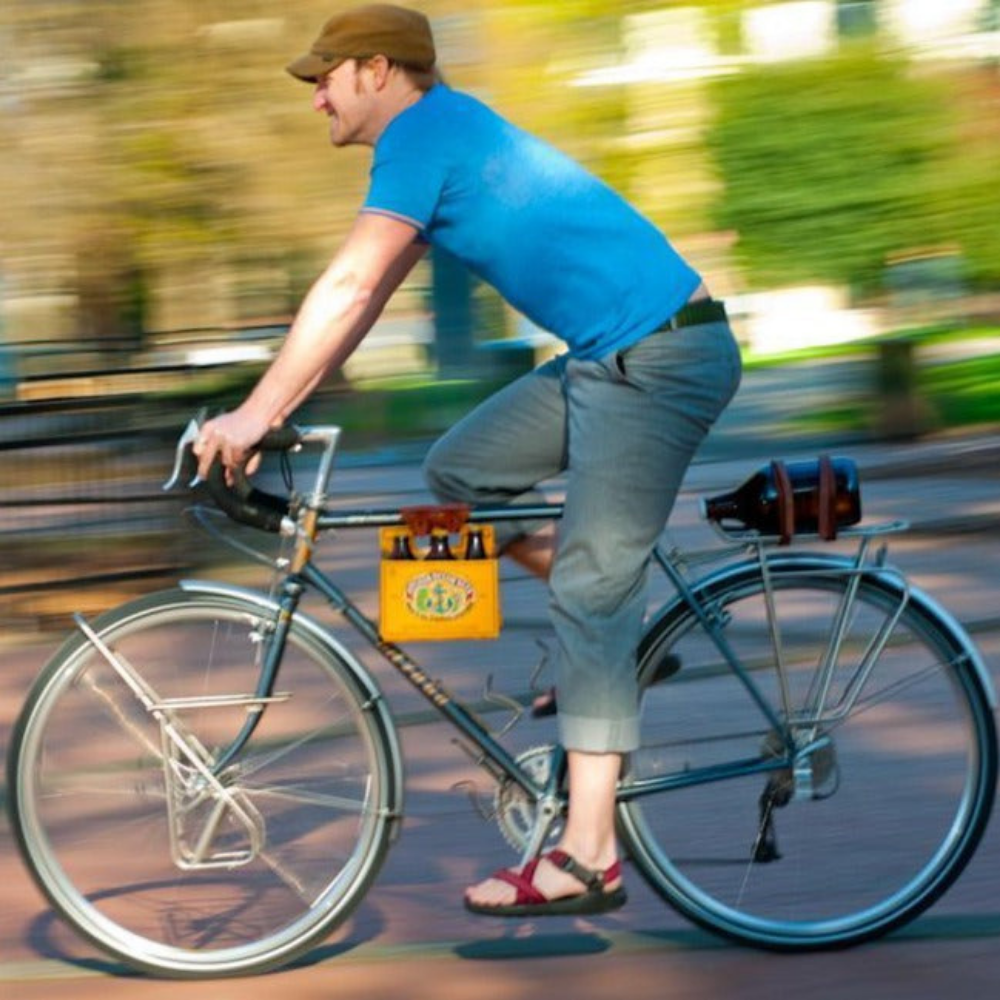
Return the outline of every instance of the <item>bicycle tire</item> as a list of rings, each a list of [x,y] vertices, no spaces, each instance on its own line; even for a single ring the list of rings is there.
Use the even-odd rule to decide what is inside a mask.
[[[989,687],[976,667],[977,655],[964,631],[931,601],[890,570],[878,569],[861,574],[819,729],[798,727],[825,746],[801,762],[801,798],[789,797],[794,771],[742,774],[619,803],[619,823],[624,845],[652,889],[694,923],[743,944],[783,951],[842,948],[878,937],[915,918],[941,896],[966,866],[988,823],[997,779],[996,732]],[[643,745],[628,761],[624,783],[666,773],[690,776],[694,769],[778,755],[780,739],[688,607],[678,600],[651,626],[640,649],[640,686],[644,688]],[[695,588],[699,602],[722,624],[725,637],[781,718],[800,717],[836,612],[851,585],[851,563],[834,556],[771,556],[769,567],[789,695],[786,714],[766,621],[764,579],[756,561],[723,571]],[[878,652],[852,710],[837,721],[833,709],[850,707],[849,679],[857,676],[867,650]],[[667,655],[680,657],[680,672],[666,684],[651,683]]]
[[[214,784],[196,760],[199,753],[210,765],[244,723],[257,679],[259,661],[277,610],[269,601],[178,589],[145,597],[99,618],[92,628],[130,671],[128,682],[81,632],[67,640],[40,674],[15,725],[9,767],[12,827],[28,868],[54,908],[87,939],[134,968],[172,978],[206,978],[258,972],[287,964],[323,939],[352,914],[382,864],[400,814],[401,774],[396,732],[372,680],[309,620],[296,616],[292,623],[274,694],[248,744]],[[142,682],[161,707],[150,711],[131,687]]]

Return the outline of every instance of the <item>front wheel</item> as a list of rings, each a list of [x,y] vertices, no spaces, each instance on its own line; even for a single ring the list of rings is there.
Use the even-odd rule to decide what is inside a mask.
[[[244,749],[221,768],[218,756],[260,706],[254,691],[274,625],[273,607],[226,596],[177,590],[139,600],[99,619],[93,629],[118,666],[82,633],[68,640],[38,678],[14,730],[9,778],[14,831],[30,870],[56,910],[88,938],[132,966],[162,975],[195,978],[259,971],[291,961],[350,915],[382,862],[397,815],[398,758],[391,722],[368,680],[319,633],[296,619],[291,627],[272,701],[263,705],[263,718]]]
[[[752,681],[753,693],[733,671],[690,609],[678,602],[651,629],[640,653],[644,742],[629,762],[625,786],[669,778],[674,789],[623,801],[619,816],[625,845],[654,890],[694,922],[744,943],[781,950],[842,947],[881,935],[922,913],[958,877],[982,836],[992,806],[997,770],[996,732],[990,701],[964,633],[886,570],[857,575],[841,560],[787,556],[770,563],[771,596],[755,563],[701,586],[698,598]],[[653,683],[666,657],[679,657],[681,670],[666,683]],[[770,720],[754,694],[773,709]]]

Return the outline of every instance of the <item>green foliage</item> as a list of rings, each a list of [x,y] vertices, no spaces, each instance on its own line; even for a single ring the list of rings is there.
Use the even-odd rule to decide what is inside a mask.
[[[374,444],[436,437],[509,380],[443,380],[431,382],[406,378],[395,378],[369,384],[359,389],[316,393],[295,418],[306,423],[324,413],[337,412],[337,422],[344,430],[348,447],[367,447]]]
[[[650,10],[662,9],[664,5],[663,0],[559,0],[558,4],[550,0],[507,0],[506,7],[511,10],[520,11],[527,15],[532,15],[551,25],[581,23],[609,16],[618,17]]]
[[[954,241],[955,235],[946,207],[949,187],[941,182],[954,150],[955,132],[941,79],[916,77],[905,62],[865,49],[852,49],[833,58],[752,69],[714,85],[717,116],[707,136],[725,186],[717,211],[718,225],[738,232],[740,256],[752,280],[762,285],[821,279],[869,290],[880,286],[887,259],[894,254]]]
[[[920,373],[919,388],[923,397],[932,400],[943,426],[960,427],[1000,422],[1000,397],[995,390],[1000,374],[1000,355],[990,354],[927,367]]]
[[[935,204],[946,220],[954,239],[961,247],[968,280],[982,287],[996,287],[1000,280],[1000,150],[1000,118],[996,115],[997,93],[996,77],[985,71],[980,77],[970,76],[960,92],[961,104],[956,110],[956,126],[960,137],[951,159],[938,174]]]

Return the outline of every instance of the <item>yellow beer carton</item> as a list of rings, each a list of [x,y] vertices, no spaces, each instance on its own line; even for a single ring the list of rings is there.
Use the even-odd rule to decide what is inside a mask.
[[[501,627],[497,554],[492,526],[467,522],[468,508],[458,505],[406,508],[402,512],[406,526],[383,528],[380,533],[380,632],[387,641],[425,641],[497,638]]]

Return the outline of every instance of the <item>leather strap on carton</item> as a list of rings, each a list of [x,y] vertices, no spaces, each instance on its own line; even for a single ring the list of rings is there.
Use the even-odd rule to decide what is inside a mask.
[[[795,524],[794,498],[791,482],[785,464],[779,460],[772,460],[771,465],[772,472],[777,492],[777,508],[780,544],[785,545],[789,544],[794,534]]]
[[[836,498],[836,483],[834,470],[830,457],[824,454],[819,457],[818,464],[818,532],[821,538],[826,541],[831,541],[837,538]]]
[[[458,533],[467,521],[470,510],[469,506],[464,504],[433,505],[402,507],[400,513],[404,522],[413,536],[429,535],[432,529],[439,529],[454,533]]]

